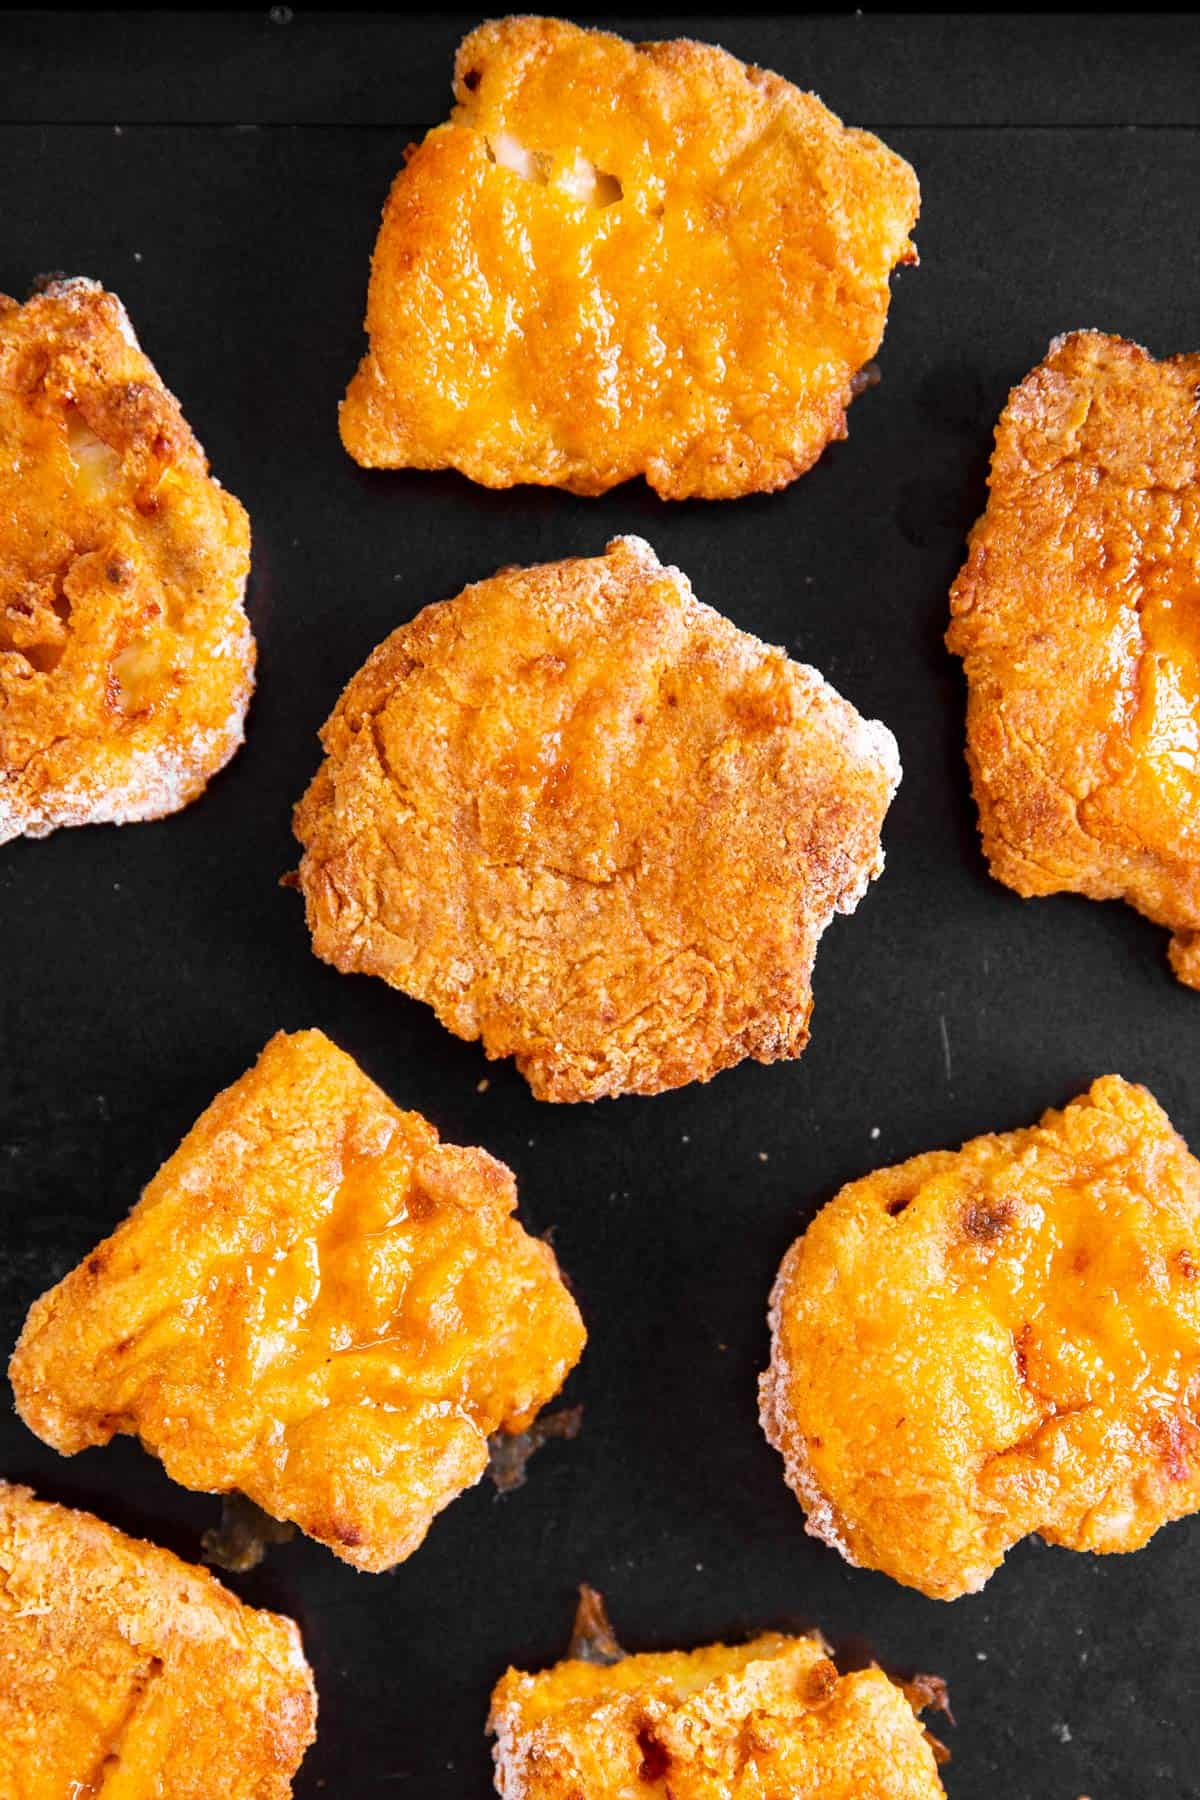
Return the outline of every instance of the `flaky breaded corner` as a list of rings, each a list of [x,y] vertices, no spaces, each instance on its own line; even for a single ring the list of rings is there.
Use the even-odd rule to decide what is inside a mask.
[[[53,281],[23,305],[0,295],[0,687],[0,844],[21,834],[39,838],[62,826],[155,819],[193,801],[242,743],[244,718],[253,685],[254,642],[241,604],[249,565],[249,525],[243,508],[210,477],[203,452],[137,341],[120,301],[90,280]]]
[[[527,1236],[513,1215],[517,1193],[511,1171],[481,1150],[447,1145],[419,1114],[402,1112],[329,1039],[314,1031],[272,1038],[254,1069],[216,1098],[116,1232],[31,1309],[10,1369],[18,1410],[32,1431],[66,1455],[135,1432],[182,1485],[202,1490],[240,1490],[271,1516],[292,1521],[360,1570],[381,1570],[412,1554],[440,1509],[485,1472],[489,1433],[522,1431],[557,1390],[583,1350],[584,1328],[548,1245]]]
[[[968,685],[967,752],[985,852],[993,874],[1025,897],[1070,890],[1098,899],[1122,899],[1173,932],[1170,961],[1181,981],[1200,987],[1200,624],[1196,598],[1200,579],[1200,353],[1156,362],[1139,345],[1085,330],[1055,340],[1043,362],[1012,392],[997,427],[987,509],[972,533],[968,558],[952,589],[948,645],[964,662]]]
[[[95,1795],[215,1800],[289,1800],[292,1779],[315,1735],[316,1695],[297,1629],[292,1620],[247,1606],[209,1575],[156,1546],[130,1538],[88,1514],[37,1501],[28,1490],[0,1481],[0,1792],[6,1800],[73,1800]]]
[[[296,812],[295,831],[304,849],[299,875],[316,953],[342,970],[372,973],[433,1006],[444,1025],[498,1057],[513,1055],[537,1097],[557,1102],[658,1091],[709,1077],[749,1056],[765,1063],[799,1054],[808,1039],[815,948],[835,912],[851,912],[883,865],[879,828],[901,774],[895,741],[883,725],[862,719],[816,672],[743,632],[695,597],[686,578],[638,538],[616,539],[603,556],[503,572],[422,613],[381,644],[350,683],[321,734],[327,757]]]
[[[496,1790],[507,1800],[630,1800],[670,1794],[670,1800],[760,1800],[768,1794],[795,1800],[933,1800],[944,1793],[932,1747],[925,1737],[907,1695],[876,1667],[841,1676],[818,1634],[797,1638],[766,1634],[739,1648],[713,1645],[692,1652],[634,1655],[607,1667],[572,1659],[532,1676],[510,1668],[494,1690],[489,1728],[495,1735]]]
[[[1097,1552],[1135,1551],[1165,1523],[1200,1509],[1200,1167],[1147,1090],[1110,1076],[1033,1128],[976,1138],[956,1152],[932,1152],[850,1183],[824,1208],[784,1258],[771,1300],[772,1359],[761,1385],[762,1423],[808,1516],[808,1530],[856,1562],[939,1599],[979,1590],[1014,1544],[1031,1532],[1067,1548]]]
[[[371,344],[341,408],[341,436],[352,457],[368,467],[455,468],[488,487],[537,482],[592,496],[639,474],[664,498],[726,498],[787,485],[845,432],[845,412],[884,334],[892,268],[916,259],[910,236],[920,197],[913,169],[869,133],[848,129],[813,96],[714,47],[684,40],[640,45],[554,19],[516,16],[482,25],[462,42],[455,63],[453,116],[412,149],[390,193],[374,255],[366,321]]]

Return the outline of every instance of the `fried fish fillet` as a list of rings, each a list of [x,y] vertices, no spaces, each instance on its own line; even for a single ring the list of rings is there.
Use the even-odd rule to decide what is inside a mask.
[[[738,1648],[717,1644],[693,1651],[629,1656],[609,1666],[569,1659],[538,1675],[509,1669],[494,1691],[488,1729],[495,1734],[496,1789],[508,1800],[633,1800],[669,1794],[672,1800],[759,1800],[770,1794],[793,1800],[932,1800],[943,1793],[933,1748],[923,1733],[908,1695],[876,1667],[840,1676],[821,1636],[787,1637],[770,1633]]]
[[[316,1031],[272,1038],[255,1067],[213,1102],[116,1232],[31,1309],[10,1369],[19,1412],[31,1429],[65,1455],[134,1432],[187,1488],[242,1492],[274,1518],[289,1519],[359,1569],[379,1571],[410,1555],[422,1541],[435,1515],[485,1471],[489,1433],[523,1431],[578,1359],[586,1334],[548,1245],[527,1236],[513,1216],[516,1186],[509,1170],[481,1150],[447,1145],[419,1114],[402,1112],[337,1048]]]
[[[987,510],[972,533],[968,558],[952,589],[948,646],[963,658],[969,688],[967,753],[991,873],[1025,897],[1069,890],[1098,899],[1121,898],[1174,933],[1170,960],[1181,981],[1200,987],[1200,408],[1200,353],[1156,362],[1140,346],[1094,331],[1055,339],[1044,362],[1013,391],[997,427]]]
[[[1147,1090],[1110,1075],[1034,1128],[974,1139],[958,1151],[928,1153],[850,1183],[823,1209],[784,1259],[771,1299],[772,1361],[761,1383],[761,1421],[816,1534],[856,1562],[939,1599],[979,1590],[1017,1541],[1031,1533],[1068,1548],[1097,1552],[1135,1551],[1165,1523],[1200,1509],[1200,1167]]]
[[[255,648],[242,602],[249,561],[249,525],[242,507],[210,477],[203,452],[136,339],[120,301],[90,280],[56,280],[22,306],[0,294],[0,695],[0,844],[20,835],[42,837],[61,826],[157,819],[190,803],[239,747],[253,682]]]
[[[244,1800],[289,1800],[292,1778],[315,1735],[316,1695],[297,1627],[289,1619],[245,1605],[207,1573],[150,1544],[132,1539],[88,1514],[35,1500],[29,1490],[0,1481],[0,1794],[7,1800]]]
[[[349,685],[321,735],[327,757],[295,815],[304,854],[299,875],[316,953],[342,970],[370,972],[433,1006],[444,1025],[498,1057],[513,1055],[537,1097],[559,1102],[658,1091],[710,1076],[748,1056],[767,1062],[799,1054],[807,1040],[815,945],[835,911],[851,912],[883,862],[878,832],[900,773],[895,741],[882,725],[865,721],[811,669],[791,662],[696,600],[686,579],[637,538],[618,538],[604,557],[505,571],[427,609],[381,644]]]
[[[639,474],[664,498],[727,498],[784,486],[813,465],[831,439],[845,436],[845,412],[884,336],[892,268],[917,259],[910,238],[920,197],[913,169],[866,131],[849,130],[813,96],[714,47],[684,40],[641,45],[554,19],[517,17],[483,25],[462,42],[455,63],[453,116],[410,151],[387,202],[373,261],[366,322],[371,344],[341,408],[341,437],[352,457],[367,467],[455,468],[488,487],[534,482],[592,496]]]

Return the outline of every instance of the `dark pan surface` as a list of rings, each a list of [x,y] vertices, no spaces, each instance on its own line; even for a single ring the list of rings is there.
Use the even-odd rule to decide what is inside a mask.
[[[528,1227],[548,1229],[582,1299],[593,1340],[567,1395],[586,1408],[581,1437],[541,1452],[522,1491],[500,1500],[486,1483],[450,1508],[414,1560],[387,1577],[361,1577],[301,1539],[231,1586],[300,1619],[321,1690],[320,1738],[296,1786],[301,1800],[481,1799],[492,1790],[483,1726],[490,1686],[508,1661],[536,1667],[563,1652],[578,1581],[602,1587],[628,1647],[664,1647],[817,1622],[848,1653],[947,1677],[958,1722],[947,1783],[954,1800],[1135,1800],[1200,1793],[1195,1621],[1200,1609],[1200,1519],[1168,1528],[1136,1557],[1095,1559],[1026,1542],[981,1595],[943,1606],[844,1564],[810,1538],[756,1422],[753,1384],[766,1355],[765,1299],[780,1254],[823,1199],[870,1166],[1030,1120],[1111,1069],[1148,1083],[1194,1146],[1200,1146],[1200,1000],[1169,977],[1165,935],[1123,908],[1064,898],[1023,904],[984,872],[962,758],[963,682],[941,645],[949,583],[978,510],[996,411],[1057,331],[1092,325],[1138,338],[1158,354],[1199,347],[1200,102],[1192,18],[586,17],[642,38],[690,30],[814,88],[849,121],[879,130],[920,172],[922,268],[898,274],[879,387],[854,406],[849,438],[784,495],[720,505],[658,503],[640,483],[593,502],[529,490],[489,494],[453,476],[363,474],[339,448],[334,407],[359,354],[367,265],[382,201],[406,143],[446,113],[453,45],[476,16],[239,15],[8,15],[0,28],[0,289],[20,295],[44,269],[95,275],[123,296],[144,343],[255,528],[251,613],[262,658],[246,749],[197,806],[161,825],[66,832],[0,853],[0,1344],[12,1343],[29,1302],[113,1226],[215,1092],[247,1067],[273,1029],[319,1025],[452,1140],[483,1143],[517,1170]],[[906,775],[886,829],[888,870],[853,920],[836,922],[819,953],[812,1047],[792,1066],[743,1066],[706,1088],[575,1109],[538,1106],[514,1071],[446,1035],[427,1009],[312,958],[297,897],[277,885],[295,859],[288,818],[318,759],[314,734],[347,678],[391,627],[502,564],[596,553],[618,531],[640,532],[739,624],[809,660],[899,737]],[[219,1502],[178,1489],[130,1439],[66,1462],[38,1444],[6,1407],[0,1417],[0,1470],[193,1557]]]

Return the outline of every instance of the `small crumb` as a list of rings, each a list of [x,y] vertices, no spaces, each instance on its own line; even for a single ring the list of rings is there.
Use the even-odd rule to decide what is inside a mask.
[[[114,135],[119,136],[123,135],[123,128],[119,125],[114,125],[113,129]]]
[[[703,1572],[705,1566],[701,1563],[697,1563],[695,1566],[695,1571],[699,1573],[699,1572]]]
[[[690,1138],[688,1134],[682,1134],[681,1139],[682,1144],[687,1144],[690,1142]]]
[[[765,1163],[769,1160],[769,1154],[765,1151],[758,1151],[758,1161]]]
[[[988,1660],[986,1652],[978,1651],[976,1654],[976,1660],[980,1662],[985,1662]]]
[[[1072,1733],[1067,1723],[1061,1721],[1054,1724],[1051,1729],[1054,1735],[1061,1744],[1069,1744],[1072,1740]]]
[[[585,1583],[580,1585],[579,1600],[567,1654],[568,1659],[582,1661],[598,1666],[612,1666],[625,1658],[626,1653],[616,1639],[607,1612],[602,1594]]]
[[[535,1139],[530,1138],[527,1142],[529,1148],[535,1147]]]
[[[490,1086],[490,1082],[488,1078],[481,1078],[476,1085],[476,1092],[480,1094],[487,1092]]]
[[[878,1140],[881,1134],[880,1127],[876,1126],[870,1127],[869,1136],[872,1141]]]

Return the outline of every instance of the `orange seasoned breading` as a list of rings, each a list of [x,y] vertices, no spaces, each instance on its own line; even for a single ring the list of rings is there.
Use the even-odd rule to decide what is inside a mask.
[[[967,751],[985,851],[993,874],[1025,897],[1069,890],[1097,899],[1121,898],[1174,933],[1170,960],[1181,981],[1200,987],[1200,409],[1200,353],[1156,362],[1137,345],[1095,331],[1055,339],[1045,360],[1013,391],[997,427],[987,510],[972,532],[968,558],[952,589],[948,646],[963,659],[969,688]]]
[[[944,1793],[931,1747],[904,1692],[875,1667],[840,1676],[820,1635],[793,1638],[767,1633],[738,1649],[718,1644],[694,1651],[630,1656],[608,1667],[571,1659],[537,1675],[510,1669],[494,1690],[489,1728],[495,1735],[496,1788],[508,1800],[654,1800],[758,1800],[777,1795],[792,1800],[933,1800]]]
[[[20,835],[41,837],[61,826],[155,819],[188,805],[238,749],[253,682],[254,644],[241,603],[249,564],[249,524],[241,505],[218,486],[176,403],[139,347],[120,301],[90,280],[53,281],[22,306],[0,295],[0,713],[0,844]]]
[[[640,45],[551,18],[516,17],[481,25],[458,48],[452,118],[411,149],[388,199],[373,261],[366,322],[371,344],[340,411],[343,444],[366,467],[454,468],[492,488],[532,482],[593,496],[639,474],[664,498],[726,498],[782,487],[812,466],[830,440],[845,436],[845,412],[884,334],[892,268],[916,258],[909,236],[920,208],[914,171],[870,133],[848,129],[814,96],[715,47],[684,40]]]
[[[489,1433],[523,1431],[581,1355],[585,1333],[549,1246],[526,1235],[514,1216],[516,1186],[509,1170],[481,1150],[444,1144],[420,1114],[402,1112],[319,1031],[272,1038],[254,1069],[216,1099],[148,1187],[126,1223],[31,1309],[10,1369],[19,1412],[31,1429],[65,1455],[134,1432],[183,1486],[241,1492],[274,1517],[292,1521],[360,1569],[380,1571],[414,1552],[438,1512],[484,1473]]]
[[[1135,1551],[1165,1523],[1200,1509],[1200,1167],[1147,1090],[1110,1075],[1034,1128],[976,1138],[956,1152],[933,1152],[850,1183],[825,1207],[785,1257],[771,1300],[772,1361],[761,1383],[762,1423],[816,1534],[855,1562],[943,1600],[980,1589],[1014,1544],[1031,1532],[1067,1548],[1097,1552]]]
[[[444,1025],[498,1057],[513,1055],[537,1097],[558,1102],[656,1091],[707,1078],[748,1056],[766,1062],[797,1055],[807,1042],[815,945],[835,911],[851,912],[882,863],[879,829],[901,771],[892,734],[864,720],[811,669],[791,662],[696,600],[685,577],[635,537],[614,540],[604,557],[505,571],[422,613],[380,645],[349,685],[321,735],[327,757],[296,813],[302,885],[316,953],[342,970],[370,972],[433,1006]]]
[[[81,1800],[100,1795],[120,1800],[289,1800],[293,1776],[315,1735],[316,1695],[297,1629],[292,1620],[245,1605],[206,1572],[149,1543],[129,1538],[91,1515],[35,1500],[29,1490],[0,1481],[0,1793],[4,1800]]]

